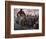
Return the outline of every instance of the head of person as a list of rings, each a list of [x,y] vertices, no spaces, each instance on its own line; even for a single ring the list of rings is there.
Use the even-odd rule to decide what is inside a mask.
[[[22,11],[22,9],[19,10]]]

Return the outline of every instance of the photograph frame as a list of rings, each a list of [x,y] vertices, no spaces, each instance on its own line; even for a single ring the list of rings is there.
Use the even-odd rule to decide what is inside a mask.
[[[16,38],[21,37],[29,37],[40,36],[44,36],[45,34],[45,4],[43,3],[31,2],[24,2],[12,1],[5,1],[5,38],[14,38],[18,37]],[[10,34],[11,30],[10,31],[11,25],[10,27],[11,19],[11,7],[10,6],[12,5],[18,5],[31,6],[41,6],[42,8],[42,33],[35,33],[23,34]]]

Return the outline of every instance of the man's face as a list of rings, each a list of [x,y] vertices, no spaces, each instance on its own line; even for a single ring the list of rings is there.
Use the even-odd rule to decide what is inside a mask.
[[[19,10],[22,11],[22,9]]]

